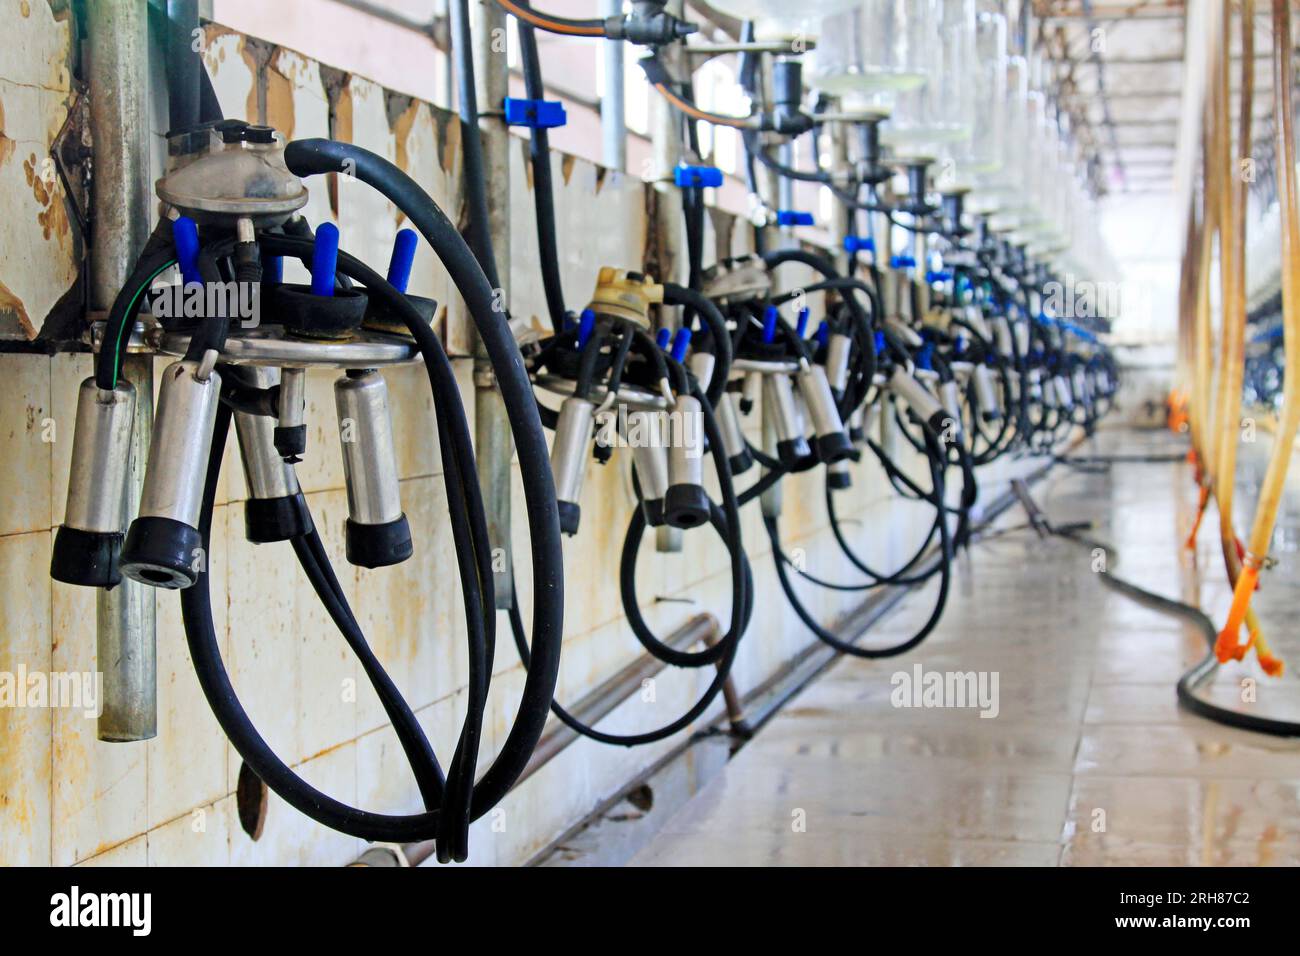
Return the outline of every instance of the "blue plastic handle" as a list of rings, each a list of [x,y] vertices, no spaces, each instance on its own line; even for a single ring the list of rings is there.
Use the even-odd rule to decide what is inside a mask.
[[[407,291],[415,254],[418,244],[418,235],[413,229],[405,228],[397,231],[386,279],[399,291],[404,293]]]
[[[577,341],[579,349],[585,347],[594,329],[596,318],[594,311],[590,309],[584,309],[580,316],[578,324],[578,334]]]
[[[800,310],[798,315],[796,329],[798,337],[802,339],[806,337],[808,324],[810,317],[810,313],[809,309],[805,307]]]
[[[721,169],[709,166],[695,166],[683,164],[675,168],[674,177],[675,184],[680,188],[717,188],[722,186],[724,182],[724,177]]]
[[[828,343],[830,331],[827,321],[822,321],[819,325],[815,337],[818,343],[822,347],[826,347]]]
[[[779,315],[779,311],[775,305],[769,305],[766,309],[764,318],[763,339],[764,343],[770,344],[774,341],[776,332]]]
[[[262,282],[266,284],[281,284],[283,281],[283,258],[280,256],[264,256],[262,260]]]
[[[173,224],[173,237],[183,282],[186,286],[192,283],[202,284],[202,278],[198,268],[199,241],[196,221],[188,217],[179,217]]]
[[[311,292],[315,295],[329,297],[334,296],[335,277],[337,269],[337,258],[339,242],[339,230],[333,223],[324,223],[316,230],[311,269]]]
[[[800,226],[811,227],[815,225],[815,218],[812,213],[792,210],[777,210],[777,226],[790,227]]]
[[[692,335],[688,328],[683,327],[677,330],[673,339],[671,355],[674,361],[680,363],[684,361],[691,342]]]
[[[656,343],[661,350],[667,349],[671,341],[672,332],[667,328],[660,328],[656,334]]]
[[[561,127],[567,124],[567,114],[563,103],[559,101],[536,100],[507,97],[504,101],[505,122],[510,126],[522,126],[537,129],[548,129]]]

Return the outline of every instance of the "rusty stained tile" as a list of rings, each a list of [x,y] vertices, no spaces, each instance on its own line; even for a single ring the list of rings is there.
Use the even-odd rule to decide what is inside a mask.
[[[18,706],[0,706],[0,866],[49,865],[51,857],[52,711],[48,706]],[[46,571],[52,536],[45,532],[0,537],[0,579],[4,592],[0,607],[0,675],[5,675],[10,693],[24,692],[24,705],[29,699],[17,678],[22,674],[50,674],[52,659],[51,628],[51,583]]]
[[[295,52],[275,47],[263,72],[265,88],[265,111],[264,122],[281,132],[287,140],[295,139],[296,117],[295,93],[303,86],[302,79],[312,71],[309,62]]]
[[[3,165],[13,154],[15,146],[14,140],[8,137],[5,132],[6,127],[5,124],[4,101],[0,99],[0,165]]]
[[[35,337],[37,331],[30,318],[23,303],[10,289],[0,282],[0,324],[16,327],[22,338],[31,339]]]
[[[47,3],[29,5],[27,16],[10,17],[6,22],[5,58],[0,67],[0,204],[8,213],[0,224],[0,337],[29,340],[35,337],[44,319],[75,279],[77,258],[63,193],[47,151],[67,115],[71,79],[69,67],[70,45],[68,24],[54,19]]]
[[[210,23],[205,28],[203,54],[205,67],[210,76],[224,115],[252,121],[256,120],[256,112],[247,113],[250,100],[256,110],[256,67],[246,54],[244,38],[231,30]]]

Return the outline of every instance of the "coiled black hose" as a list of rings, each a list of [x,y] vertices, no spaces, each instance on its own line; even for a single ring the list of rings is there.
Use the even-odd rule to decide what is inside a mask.
[[[431,751],[412,760],[413,769],[422,775],[421,790],[427,800],[440,793],[439,809],[418,815],[397,817],[368,813],[342,804],[310,787],[276,756],[254,728],[230,684],[212,626],[211,604],[206,573],[181,595],[186,632],[200,684],[218,720],[238,752],[257,775],[291,805],[328,826],[367,839],[438,839],[440,859],[464,859],[468,852],[467,833],[472,811],[470,795],[491,667],[491,649],[484,624],[484,608],[491,608],[491,561],[484,567],[478,555],[486,555],[486,519],[476,481],[468,428],[452,368],[436,337],[404,296],[354,258],[340,252],[340,268],[361,281],[403,317],[421,345],[435,398],[449,507],[468,619],[470,675],[467,715],[448,779],[444,782]],[[229,410],[223,404],[219,430],[214,437],[201,531],[207,549],[213,498],[229,423]],[[305,570],[324,598],[338,590],[312,572],[328,567],[323,551],[310,535],[296,546]],[[263,241],[269,253],[296,255],[311,247],[305,240],[268,237]],[[325,601],[349,642],[365,648],[353,619]],[[382,699],[393,697],[382,678],[375,685]],[[399,713],[402,721],[399,737],[408,734],[406,715]],[[404,741],[404,746],[419,750],[420,741]],[[358,650],[365,666],[368,649]]]
[[[714,350],[715,362],[711,382],[705,383],[707,400],[711,406],[716,407],[725,391],[732,361],[732,345],[725,318],[712,300],[690,288],[671,283],[664,283],[664,304],[687,306],[693,309],[709,331],[709,342]]]
[[[937,570],[924,571],[912,576],[907,575],[925,556],[939,530],[939,526],[943,519],[941,510],[937,509],[934,521],[920,544],[909,558],[892,574],[881,573],[871,568],[849,543],[836,509],[834,491],[827,486],[826,501],[830,525],[841,551],[853,566],[879,584],[914,585],[928,580]]]
[[[599,742],[630,747],[643,745],[663,740],[687,727],[703,714],[722,690],[752,613],[754,599],[751,570],[741,542],[739,507],[717,420],[702,393],[697,387],[692,393],[700,402],[705,431],[715,463],[723,505],[710,502],[710,523],[723,539],[730,556],[733,600],[728,631],[716,645],[701,654],[685,656],[657,639],[650,631],[639,611],[635,591],[635,566],[636,554],[645,526],[644,510],[639,506],[633,511],[620,568],[620,584],[626,613],[636,635],[644,647],[661,660],[687,667],[716,664],[716,673],[708,687],[692,707],[673,721],[655,730],[631,735],[608,734],[582,723],[556,702],[550,708],[561,721],[575,731]],[[516,611],[511,611],[511,623],[520,657],[526,669],[531,668],[531,660]]]
[[[706,434],[718,469],[723,505],[711,505],[711,522],[728,546],[733,568],[733,623],[726,636],[707,653],[719,674],[697,703],[684,715],[658,730],[636,735],[610,735],[584,725],[555,702],[551,707],[557,718],[581,734],[606,743],[631,746],[658,741],[688,726],[705,710],[721,690],[752,609],[753,596],[748,563],[739,539],[738,505],[718,427],[712,411],[725,392],[732,359],[731,341],[724,317],[713,302],[698,291],[705,211],[699,190],[688,190],[686,200],[687,228],[691,259],[691,278],[687,286],[664,283],[664,304],[682,306],[687,329],[698,315],[707,333],[707,341],[696,344],[712,349],[715,365],[710,381],[694,388],[686,371],[675,362],[669,362],[645,331],[624,322],[615,331],[621,332],[607,387],[616,392],[629,349],[635,348],[659,380],[672,380],[679,394],[692,393],[701,402]],[[540,264],[548,308],[556,334],[534,363],[540,368],[560,346],[573,344],[564,329],[567,313],[560,276],[548,134],[544,129],[533,128],[529,139]],[[545,93],[533,26],[524,1],[515,12],[527,97],[540,100]],[[582,350],[576,394],[587,394],[594,384],[595,364],[601,357],[606,333],[599,326]],[[656,648],[676,654],[651,635],[636,605],[635,588],[624,585],[624,602],[635,632],[647,649],[668,661]],[[630,548],[632,566],[645,523],[643,509],[638,507],[633,514],[624,550],[625,560]],[[528,650],[522,639],[521,617],[512,609],[511,624],[525,668],[531,666]],[[555,425],[554,412],[544,409],[541,413],[551,428]]]
[[[954,552],[954,542],[946,518],[936,521],[941,544],[938,559],[939,589],[931,614],[921,628],[904,641],[887,648],[864,648],[844,640],[820,624],[808,610],[795,591],[787,569],[792,563],[782,548],[777,518],[765,515],[764,524],[771,542],[775,569],[783,591],[795,613],[814,635],[840,653],[864,659],[876,659],[897,656],[918,646],[930,635],[943,615],[950,590]],[[930,465],[932,488],[931,502],[941,514],[946,496],[944,475],[946,455],[936,438],[927,433],[926,438],[930,446]]]
[[[874,323],[882,320],[884,315],[882,304],[876,288],[853,277],[844,277],[829,258],[803,249],[781,249],[764,254],[762,258],[767,268],[773,270],[786,263],[799,263],[816,271],[842,295],[842,300],[852,319],[853,338],[861,354],[851,374],[851,383],[837,405],[841,416],[845,421],[864,403],[880,360],[875,348]],[[869,314],[855,296],[859,293],[866,296],[870,306]]]
[[[439,823],[437,851],[442,862],[467,855],[470,814],[470,795],[486,703],[495,641],[495,617],[491,550],[487,532],[487,518],[477,477],[468,425],[451,365],[439,341],[392,285],[351,256],[341,255],[341,276],[348,281],[354,276],[401,314],[408,327],[419,325],[418,336],[435,396],[435,414],[454,538],[470,643],[467,716],[452,764]],[[269,237],[263,242],[268,251],[308,257],[312,246],[303,240]]]
[[[518,717],[494,763],[472,790],[469,818],[476,818],[500,801],[523,770],[543,730],[558,671],[563,616],[562,557],[558,517],[545,439],[523,362],[503,315],[495,310],[494,293],[476,259],[450,221],[417,184],[386,160],[356,146],[323,140],[292,142],[286,149],[286,163],[297,176],[348,171],[392,200],[431,244],[466,302],[495,370],[526,480],[524,491],[532,543],[535,604],[533,616],[533,663],[525,683]],[[227,733],[248,731],[241,754],[266,782],[299,809],[328,825],[373,840],[398,841],[426,840],[439,835],[439,813],[393,816],[354,810],[303,784],[273,754],[248,723],[225,674],[211,630],[211,614],[205,579],[181,594],[196,669],[208,671],[205,690]],[[441,347],[431,329],[419,318],[408,325],[422,352],[434,360]],[[491,578],[478,584],[487,595]],[[205,506],[210,522],[210,500]]]

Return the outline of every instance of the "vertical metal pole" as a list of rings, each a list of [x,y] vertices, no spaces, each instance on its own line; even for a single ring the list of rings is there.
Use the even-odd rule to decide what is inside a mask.
[[[654,240],[657,245],[660,274],[656,278],[662,282],[676,282],[682,278],[684,256],[682,196],[674,181],[674,170],[683,157],[682,121],[680,114],[661,97],[654,94],[650,107],[650,127],[653,146],[653,187],[657,193],[655,205],[656,216],[652,226]],[[663,524],[656,531],[656,550],[663,553],[679,552],[683,546],[681,530]],[[681,53],[675,45],[664,50],[663,55],[669,70],[675,76],[681,76]],[[667,13],[680,17],[684,16],[684,0],[669,0],[665,7]]]
[[[874,224],[873,233],[882,284],[881,295],[883,306],[887,316],[894,317],[900,314],[900,274],[894,270],[892,265],[893,257],[894,228],[886,213],[870,213]],[[889,201],[893,198],[882,185],[882,199]]]
[[[92,308],[108,309],[118,293],[148,237],[150,214],[150,169],[148,87],[149,52],[146,2],[96,2],[85,5],[89,46],[89,113],[94,148],[93,233],[89,294]],[[155,590],[126,579],[111,590],[97,593],[97,666],[104,679],[104,709],[98,721],[98,737],[105,741],[141,741],[157,735]],[[153,406],[153,357],[140,355],[125,358],[121,374],[136,387],[136,399],[131,470],[126,489],[128,521],[135,517],[149,445]]]
[[[843,246],[844,240],[856,231],[853,227],[856,212],[852,210],[842,201],[835,201],[833,205],[832,224],[832,240],[839,244],[835,254],[835,261],[838,269],[844,274],[848,275],[853,259]],[[829,127],[831,162],[831,173],[838,173],[848,169],[850,161],[849,156],[848,131],[845,123],[831,123]]]
[[[766,209],[779,211],[782,209],[782,179],[778,173],[766,165],[759,164],[757,172],[757,189]],[[771,103],[773,95],[771,71],[769,67],[769,58],[760,56],[757,67],[761,72],[757,79],[763,90],[763,101]],[[767,225],[763,230],[765,248],[770,251],[784,246],[783,228]],[[765,148],[769,145],[766,141],[768,134],[759,134],[761,146]]]
[[[474,69],[486,176],[490,235],[501,283],[500,300],[508,309],[511,262],[510,247],[510,137],[502,112],[509,81],[505,11],[492,0],[475,0],[470,5],[471,30],[474,41]],[[486,510],[494,576],[495,605],[499,609],[509,609],[512,604],[511,502],[513,446],[509,421],[487,353],[481,342],[476,342],[474,362],[475,405],[475,443],[477,470]]]
[[[681,272],[683,239],[683,208],[681,194],[674,184],[674,171],[683,156],[682,123],[680,115],[663,97],[652,96],[650,107],[650,124],[653,147],[653,173],[657,215],[653,227],[660,252],[659,260],[663,274],[656,277],[659,281],[677,281]],[[681,68],[681,52],[675,45],[661,52],[670,71],[677,76]],[[669,0],[665,7],[666,12],[679,17],[683,16],[684,0]]]
[[[602,45],[602,52],[604,72],[604,91],[601,104],[602,144],[602,162],[606,167],[622,171],[627,167],[627,143],[625,109],[624,41],[618,40],[605,40]],[[602,0],[601,15],[607,17],[616,16],[622,12],[623,0]]]
[[[97,668],[103,675],[103,707],[96,730],[101,741],[126,742],[149,740],[157,735],[156,672],[156,590],[126,578],[114,589],[97,592],[96,622],[97,632]],[[136,397],[131,445],[131,464],[126,484],[124,512],[128,526],[136,516],[150,447],[153,413],[153,354],[127,355],[122,364],[121,375],[135,387]]]
[[[793,180],[783,177],[779,181],[779,210],[792,210],[796,209],[795,198],[795,184]],[[786,141],[780,146],[780,156],[782,164],[788,167],[794,167],[796,163],[796,151],[794,142]]]

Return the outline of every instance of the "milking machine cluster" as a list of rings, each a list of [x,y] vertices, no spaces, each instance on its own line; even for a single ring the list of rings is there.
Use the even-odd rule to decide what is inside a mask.
[[[555,706],[569,725],[607,743],[637,744],[658,739],[693,722],[718,693],[754,606],[752,575],[738,532],[736,510],[758,498],[781,585],[797,614],[815,635],[844,653],[875,658],[901,653],[925,639],[943,614],[955,550],[967,539],[977,492],[974,469],[1005,455],[1050,454],[1078,427],[1090,432],[1110,407],[1119,384],[1114,361],[1098,335],[1099,323],[1059,319],[1047,294],[1062,224],[997,214],[997,203],[983,198],[974,214],[967,209],[971,183],[934,184],[936,157],[884,144],[888,111],[844,92],[873,64],[841,64],[822,58],[814,96],[804,86],[805,61],[820,16],[841,14],[825,35],[880,32],[890,15],[943,7],[950,18],[969,11],[972,43],[976,32],[975,3],[822,1],[792,9],[776,0],[723,0],[714,7],[748,22],[740,44],[685,43],[699,31],[666,11],[667,3],[638,2],[623,19],[580,21],[549,16],[521,0],[497,0],[517,21],[531,117],[545,113],[534,31],[632,41],[647,48],[641,63],[650,85],[678,112],[683,153],[672,183],[681,190],[690,279],[682,286],[606,267],[587,308],[570,311],[560,287],[545,122],[530,122],[541,265],[553,329],[524,350],[547,425],[555,431],[552,463],[565,533],[578,533],[579,497],[587,465],[612,455],[597,421],[616,407],[630,408],[619,427],[668,440],[630,441],[639,504],[628,527],[620,572],[625,614],[647,651],[675,667],[717,666],[717,676],[691,710],[658,731],[619,737],[585,726]],[[731,625],[722,640],[698,653],[673,649],[649,629],[638,602],[634,569],[645,527],[670,529],[655,540],[662,550],[690,550],[679,533],[708,523],[727,544],[732,564]],[[895,571],[876,570],[855,550],[835,508],[864,453],[876,458],[897,493],[934,509],[934,521],[918,548]],[[937,576],[941,582],[934,611],[917,633],[887,649],[862,649],[821,624],[794,587],[795,578],[840,592],[922,583]],[[699,124],[737,129],[746,152],[756,253],[704,263],[704,190],[722,185],[724,175],[701,158]],[[839,552],[831,559],[860,577],[850,584],[818,577],[786,555],[781,543],[782,477],[824,468],[826,505]],[[841,261],[791,242],[790,227],[815,225],[813,215],[779,205],[783,182],[826,186],[842,209]],[[696,104],[689,70],[723,52],[740,54],[739,79],[752,105],[746,115],[719,115]],[[847,145],[840,161],[804,171],[790,165],[791,147],[805,136],[835,138]],[[929,485],[917,482],[894,456],[899,434],[928,462]],[[792,265],[812,270],[817,280],[801,287],[780,279]],[[713,463],[717,501],[707,495],[700,451]],[[891,255],[893,233],[911,234],[910,249]],[[949,474],[960,474],[960,493],[950,501]],[[741,491],[735,482],[757,468],[760,476]],[[1005,22],[999,12],[991,25],[1005,42]],[[702,428],[676,428],[698,414]]]
[[[225,732],[250,768],[287,802],[322,823],[373,841],[437,840],[440,859],[465,859],[468,823],[497,803],[522,771],[541,732],[555,684],[562,620],[559,529],[542,428],[506,317],[493,306],[493,292],[456,229],[428,196],[396,166],[360,148],[320,139],[288,143],[272,128],[232,120],[210,120],[169,134],[169,170],[156,187],[166,211],[100,331],[95,373],[80,389],[66,519],[56,536],[51,573],[66,583],[112,589],[124,576],[147,586],[179,590],[189,647],[204,692]],[[387,816],[350,807],[312,788],[272,751],[249,720],[228,678],[213,627],[208,578],[211,521],[222,456],[233,418],[247,485],[246,537],[255,544],[288,543],[334,623],[357,654],[401,740],[427,808],[421,815]],[[412,711],[367,645],[328,559],[296,477],[295,465],[312,454],[305,414],[305,376],[310,369],[336,369],[335,398],[347,493],[346,559],[361,568],[383,568],[407,561],[416,545],[402,506],[385,368],[422,360],[432,388],[452,533],[466,612],[470,668],[468,711],[454,755],[444,770]],[[494,765],[478,777],[477,756],[492,665],[495,606],[485,515],[466,418],[450,362],[431,324],[437,303],[405,292],[420,235],[432,246],[467,305],[496,372],[520,460],[531,476],[525,490],[534,555],[533,664],[517,720]],[[419,231],[399,231],[386,277],[340,249],[338,228],[327,222],[315,230],[298,213],[308,200],[304,177],[345,172],[387,196]],[[194,307],[153,309],[161,318],[148,344],[175,359],[163,372],[137,517],[124,527],[134,393],[118,372],[141,303],[174,297],[183,289]],[[286,257],[308,266],[311,282],[299,285],[281,280]],[[253,323],[234,301],[255,305]]]
[[[661,2],[636,0],[628,14],[606,20],[565,20],[537,12],[522,0],[497,0],[516,19],[527,98],[504,103],[506,121],[529,127],[541,271],[551,329],[517,339],[499,302],[479,139],[463,136],[469,242],[410,177],[366,149],[326,140],[286,141],[274,130],[206,112],[168,134],[168,169],[155,190],[165,212],[96,335],[95,374],[81,385],[65,523],[56,536],[51,575],[70,584],[113,589],[124,579],[179,592],[190,651],[206,699],[248,767],[290,804],[319,822],[370,841],[436,840],[440,860],[465,859],[469,823],[498,803],[523,771],[551,710],[572,727],[603,742],[630,745],[660,740],[694,723],[722,691],[755,607],[753,576],[741,535],[741,510],[757,498],[783,590],[814,635],[847,654],[887,657],[919,644],[942,616],[956,551],[970,537],[977,468],[1004,456],[1051,452],[1076,429],[1091,430],[1112,404],[1119,378],[1097,323],[1058,317],[1046,293],[1066,240],[1051,209],[1015,209],[1005,181],[935,177],[940,158],[889,138],[890,113],[856,87],[898,92],[897,119],[925,79],[925,65],[821,56],[808,90],[804,72],[817,18],[828,14],[827,38],[884,28],[884,17],[912,9],[976,10],[976,2],[806,2],[795,17],[777,0],[715,0],[714,7],[748,21],[741,43],[719,46],[686,41],[700,31]],[[258,545],[286,543],[380,697],[418,782],[425,812],[392,816],[350,807],[313,788],[273,752],[250,721],[231,685],[214,631],[208,575],[214,498],[232,419],[248,490],[245,536]],[[421,544],[405,516],[384,369],[423,362],[431,388],[462,597],[470,664],[466,714],[454,754],[445,766],[369,646],[344,596],[296,477],[296,464],[311,457],[304,382],[310,369],[336,369],[335,400],[347,490],[346,560],[368,570],[406,562]],[[600,269],[588,299],[572,310],[561,285],[547,129],[563,122],[563,109],[545,100],[534,30],[639,43],[648,80],[674,109],[684,151],[669,188],[680,190],[690,279],[680,284],[623,262]],[[554,701],[563,618],[562,535],[582,535],[584,475],[628,449],[636,497],[618,570],[625,615],[642,646],[669,665],[715,671],[695,705],[657,729],[621,736],[587,726]],[[532,553],[532,635],[513,593],[499,595],[475,453],[452,366],[431,322],[438,304],[406,292],[417,243],[428,242],[468,308],[504,406],[523,478]],[[653,631],[640,604],[635,567],[647,530],[660,551],[691,553],[698,534],[717,534],[729,554],[731,598],[726,634],[702,649],[682,649]],[[941,582],[933,614],[915,634],[889,648],[863,649],[821,624],[795,586],[798,580],[844,593],[932,580]],[[874,567],[857,551],[836,506],[864,473],[853,465],[869,455],[898,494],[934,512],[927,535],[893,571]],[[338,228],[305,220],[306,177],[345,174],[381,192],[415,228],[399,231],[385,275],[340,248]],[[753,253],[705,262],[705,194],[725,179],[701,154],[701,123],[739,130],[752,191]],[[781,544],[784,478],[821,470],[838,566],[858,580],[830,581],[790,558]],[[480,774],[477,759],[493,661],[497,607],[505,607],[528,675],[515,722],[493,765]],[[175,358],[162,374],[138,511],[128,499],[135,392],[121,372],[126,350],[138,346]],[[689,69],[721,53],[738,53],[748,115],[717,115],[695,104]],[[834,254],[797,244],[793,230],[816,220],[789,205],[791,183],[826,187],[836,205]],[[478,128],[466,0],[454,0],[452,18],[462,122]],[[797,168],[798,144],[826,138],[836,147],[810,169]],[[284,282],[284,260],[302,262],[311,281]],[[925,464],[923,481],[898,452],[912,449]],[[138,343],[141,309],[160,317]]]

